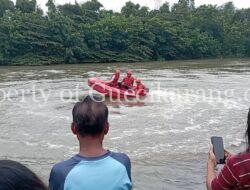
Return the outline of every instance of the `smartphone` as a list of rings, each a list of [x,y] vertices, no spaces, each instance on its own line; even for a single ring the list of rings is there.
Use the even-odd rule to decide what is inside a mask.
[[[223,142],[223,138],[221,137],[214,136],[212,137],[211,138],[211,142],[213,146],[213,151],[215,155],[217,163],[218,164],[225,164],[225,159],[226,161],[224,147]]]

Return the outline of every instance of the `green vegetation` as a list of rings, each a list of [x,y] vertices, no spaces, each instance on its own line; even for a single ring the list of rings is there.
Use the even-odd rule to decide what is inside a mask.
[[[37,5],[36,0],[16,0],[16,4],[9,0],[0,0],[0,64],[20,65],[29,64],[35,65],[48,64],[96,62],[128,62],[185,59],[192,59],[226,57],[250,57],[250,8],[246,9],[237,10],[231,1],[220,7],[209,5],[200,6],[196,8],[194,4],[194,0],[178,0],[180,1],[171,8],[167,2],[161,6],[159,10],[149,10],[149,8],[128,2],[122,9],[120,13],[104,10],[102,5],[96,0],[92,0],[82,4],[65,4],[56,7],[53,0],[48,0],[47,5],[49,12],[45,14]]]

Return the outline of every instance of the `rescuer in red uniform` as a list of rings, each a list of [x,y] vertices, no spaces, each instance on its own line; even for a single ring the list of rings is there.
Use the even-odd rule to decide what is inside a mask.
[[[134,88],[135,92],[136,91],[146,90],[146,88],[144,84],[142,83],[140,79],[137,79],[136,82],[136,86]]]
[[[112,75],[112,79],[109,81],[108,82],[109,85],[113,87],[117,87],[118,89],[119,85],[118,83],[120,76],[120,70],[118,70],[120,69],[116,70],[114,74]]]
[[[122,83],[122,87],[126,88],[127,89],[133,89],[134,79],[132,76],[132,71],[130,70],[127,71],[127,76],[123,79]]]

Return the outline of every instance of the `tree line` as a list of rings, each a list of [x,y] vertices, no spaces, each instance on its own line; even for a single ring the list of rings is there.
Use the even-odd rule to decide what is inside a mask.
[[[48,12],[44,13],[42,9],[37,6],[36,0],[16,0],[15,4],[10,0],[0,0],[0,64],[21,65],[34,65],[49,64],[99,62],[128,62],[151,61],[158,61],[182,59],[194,59],[228,57],[250,57],[250,8],[246,9],[236,9],[232,2],[228,2],[222,6],[204,5],[199,7],[195,7],[194,0],[182,0],[170,7],[169,3],[165,3],[157,10],[151,10],[147,7],[129,2],[126,3],[119,13],[111,10],[105,10],[100,2],[93,0],[80,4],[78,2],[56,6],[53,0],[49,0],[46,4],[48,8]]]

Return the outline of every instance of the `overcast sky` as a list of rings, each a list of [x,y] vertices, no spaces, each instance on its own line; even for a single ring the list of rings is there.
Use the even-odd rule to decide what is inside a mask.
[[[195,0],[196,7],[197,6],[205,4],[221,5],[229,1],[233,1],[236,7],[239,8],[250,8],[250,0]],[[112,9],[116,11],[120,11],[121,7],[129,0],[99,0],[99,2],[100,2],[104,5],[105,9]],[[178,0],[131,0],[132,2],[141,4],[142,5],[150,7],[152,9],[159,6],[159,4],[164,3],[162,2],[168,1],[171,5],[174,3],[178,2]],[[69,2],[73,3],[76,1],[74,0],[55,0],[55,1],[57,5],[60,4],[69,3]],[[37,0],[39,6],[43,8],[44,9],[46,9],[45,3],[46,5],[47,0]],[[80,2],[84,2],[87,0],[77,0],[77,2],[82,3]]]

